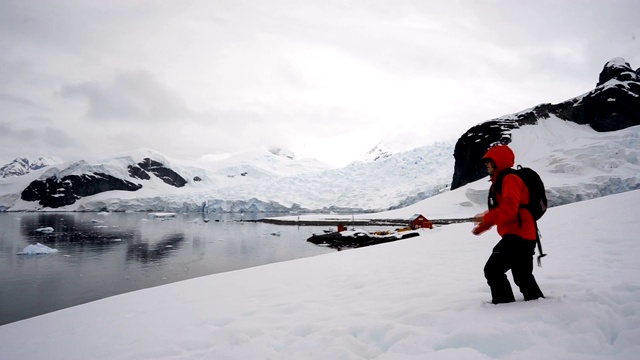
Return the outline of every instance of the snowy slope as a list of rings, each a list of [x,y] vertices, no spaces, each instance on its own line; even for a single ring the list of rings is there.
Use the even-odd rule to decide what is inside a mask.
[[[0,358],[7,359],[295,359],[588,359],[636,359],[640,348],[640,244],[634,235],[640,232],[637,210],[640,199],[640,190],[552,208],[541,220],[545,250],[549,255],[534,273],[547,299],[494,306],[484,303],[491,298],[481,270],[498,238],[494,231],[477,238],[470,233],[471,224],[450,225],[423,231],[420,237],[391,243],[209,276],[121,295],[10,324],[0,326]],[[442,194],[428,200],[435,208],[451,208],[451,194]],[[401,216],[409,216],[412,211],[405,209]]]

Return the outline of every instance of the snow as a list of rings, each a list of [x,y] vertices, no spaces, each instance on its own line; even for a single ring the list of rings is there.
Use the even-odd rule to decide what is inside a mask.
[[[608,67],[615,67],[630,68],[630,65],[624,58],[618,57],[612,59],[605,64],[605,68]]]
[[[303,359],[516,359],[546,358],[555,359],[636,359],[640,346],[637,340],[640,336],[640,244],[633,234],[640,232],[636,209],[640,200],[640,190],[548,209],[540,224],[545,251],[549,254],[534,272],[547,298],[525,303],[517,293],[517,303],[496,306],[485,303],[491,298],[481,270],[498,238],[495,230],[480,237],[472,236],[470,223],[420,230],[422,236],[401,241],[214,275],[121,295],[6,325],[0,327],[0,357],[4,359]],[[444,203],[449,198],[437,196]]]
[[[58,250],[49,247],[40,243],[38,243],[34,245],[29,245],[24,248],[24,250],[16,254],[20,255],[30,255],[49,254],[58,253]]]

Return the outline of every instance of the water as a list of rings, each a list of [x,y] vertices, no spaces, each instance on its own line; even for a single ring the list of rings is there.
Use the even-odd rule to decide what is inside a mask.
[[[132,213],[113,213],[106,215],[91,213],[0,213],[0,325],[118,294],[206,275],[327,253],[335,250],[314,245],[305,241],[312,233],[319,233],[327,227],[299,227],[235,221],[232,215],[211,216],[206,224],[198,214],[182,214],[168,220],[149,218],[148,214]],[[39,243],[60,251],[54,254],[38,255],[16,255],[28,245]],[[44,227],[53,227],[53,233],[40,233],[35,230]]]

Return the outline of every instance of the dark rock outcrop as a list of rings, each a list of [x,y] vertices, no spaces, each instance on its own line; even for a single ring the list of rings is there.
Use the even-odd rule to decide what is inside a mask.
[[[21,199],[27,201],[38,201],[41,206],[52,208],[56,208],[72,204],[82,197],[88,196],[107,191],[115,190],[136,191],[143,186],[102,173],[87,173],[80,175],[70,175],[60,178],[53,176],[45,179],[41,179],[33,181],[23,191],[21,195]]]
[[[143,161],[135,165],[128,166],[129,174],[131,177],[143,180],[150,180],[151,178],[148,172],[150,172],[162,180],[167,184],[176,187],[182,187],[186,185],[187,181],[174,171],[166,167],[161,163],[146,157]]]
[[[595,130],[601,132],[620,130],[631,126],[640,125],[640,69],[633,71],[630,65],[620,57],[610,61],[604,66],[595,89],[586,94],[558,104],[543,104],[516,114],[487,121],[473,127],[463,134],[456,144],[454,152],[455,164],[451,188],[452,190],[486,176],[486,170],[482,164],[481,159],[489,148],[496,144],[507,144],[511,142],[511,131],[525,125],[532,125],[537,124],[539,119],[545,119],[553,115],[566,121],[570,121],[580,124],[588,124]]]
[[[150,180],[151,176],[144,170],[139,166],[137,165],[130,165],[128,168],[129,175],[134,178],[142,180]]]
[[[582,124],[588,124],[595,130],[600,132],[615,131],[640,124],[640,80],[639,69],[635,71],[623,59],[617,58],[607,63],[600,74],[596,88],[578,100],[572,107],[570,116],[567,120]]]

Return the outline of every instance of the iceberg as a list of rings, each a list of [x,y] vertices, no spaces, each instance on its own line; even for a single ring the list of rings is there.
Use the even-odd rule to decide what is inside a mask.
[[[149,213],[148,217],[149,216],[151,218],[173,218],[177,216],[177,213],[169,212],[156,212],[154,213]]]
[[[46,254],[50,254],[57,253],[60,251],[59,250],[51,248],[47,246],[40,243],[38,243],[34,245],[29,245],[24,248],[22,252],[16,253],[19,255],[27,255]]]

